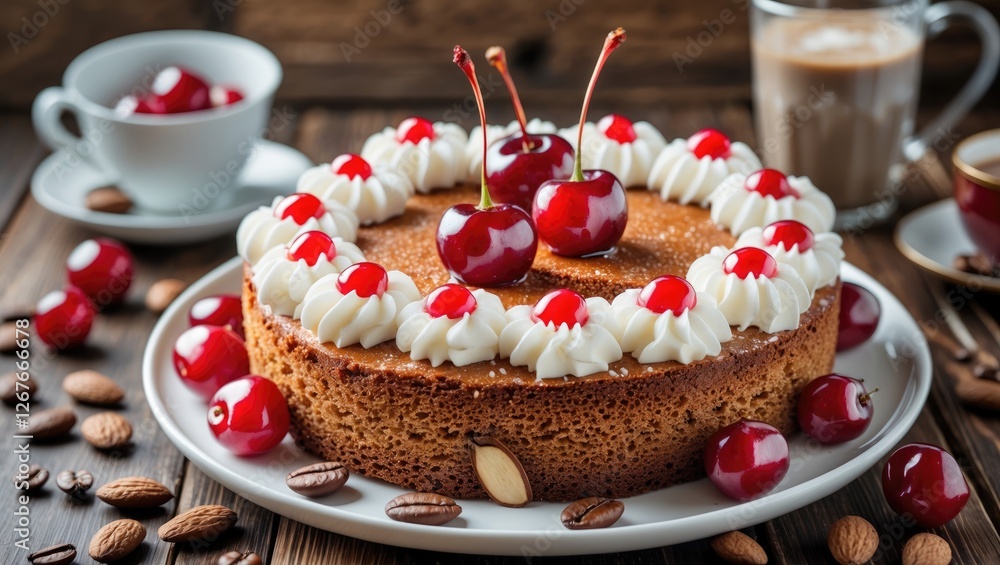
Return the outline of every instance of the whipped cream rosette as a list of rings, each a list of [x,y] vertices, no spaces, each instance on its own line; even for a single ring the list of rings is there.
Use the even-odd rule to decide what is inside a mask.
[[[535,372],[538,379],[583,376],[609,370],[609,364],[623,358],[619,342],[621,330],[608,302],[602,298],[590,298],[585,300],[575,292],[563,289],[549,293],[534,306],[522,305],[511,307],[506,314],[508,324],[500,335],[500,354],[516,366],[527,366],[528,370]]]
[[[760,160],[749,146],[741,142],[731,142],[722,134],[712,130],[703,130],[688,139],[675,139],[658,154],[651,168],[647,181],[648,190],[659,192],[662,199],[675,201],[681,204],[695,203],[704,207],[708,205],[708,196],[730,175],[736,173],[748,174],[761,168]],[[709,148],[698,142],[703,140],[706,131],[722,136],[723,142]]]
[[[475,126],[469,133],[465,151],[465,156],[467,164],[467,182],[478,184],[481,176],[482,160],[482,131],[481,126]],[[499,125],[487,125],[487,146],[491,145],[498,140],[519,133],[521,129],[518,121],[514,120],[505,126]],[[543,134],[556,133],[558,129],[553,122],[533,118],[527,122],[526,129],[529,134]]]
[[[604,117],[596,124],[590,122],[584,123],[584,145],[581,158],[585,169],[599,169],[609,171],[615,175],[625,188],[645,185],[655,159],[666,145],[666,140],[656,128],[647,122],[642,121],[633,123],[621,116],[613,114]],[[579,125],[559,130],[559,134],[576,148],[576,143]]]
[[[656,363],[670,361],[688,363],[719,354],[723,343],[733,338],[729,323],[711,295],[696,292],[689,282],[680,277],[668,275],[656,279],[642,289],[629,289],[616,296],[612,304],[614,315],[622,329],[621,346],[623,351],[631,354],[641,363]]]
[[[298,309],[311,285],[326,275],[339,273],[351,265],[364,260],[364,255],[355,244],[338,237],[332,238],[319,230],[304,233],[287,245],[278,245],[267,251],[252,268],[254,284],[256,288],[259,303],[270,307],[274,314],[298,318]]]
[[[728,229],[736,236],[753,227],[762,227],[780,220],[795,220],[802,223],[814,232],[827,232],[832,230],[836,214],[835,206],[829,196],[817,189],[807,177],[786,176],[774,169],[763,169],[750,174],[735,173],[726,178],[709,197],[712,220],[717,224]]]
[[[840,272],[840,264],[845,255],[842,249],[842,238],[834,232],[823,232],[814,234],[807,226],[793,220],[783,220],[769,225],[764,228],[749,228],[738,239],[734,247],[758,247],[767,251],[778,263],[792,266],[802,278],[813,295],[817,289],[835,284]]]
[[[446,284],[434,290],[424,299],[407,305],[398,316],[399,326],[396,335],[396,343],[400,351],[409,353],[413,360],[428,359],[434,368],[448,360],[457,367],[494,359],[499,351],[499,337],[507,322],[501,299],[481,288],[471,292],[464,287],[456,284]]]
[[[742,331],[753,325],[770,334],[798,327],[800,314],[806,311],[811,303],[811,295],[808,287],[796,270],[790,265],[777,263],[764,249],[749,247],[739,248],[732,251],[719,245],[693,262],[686,276],[696,291],[712,296],[729,324]]]
[[[351,266],[339,274],[330,274],[320,279],[309,289],[298,311],[302,326],[311,331],[324,343],[332,343],[340,348],[359,343],[366,349],[386,341],[394,339],[398,328],[397,317],[408,304],[420,300],[420,293],[410,277],[400,271],[388,271],[375,263],[363,262]]]
[[[332,237],[337,237],[350,242],[356,241],[359,222],[355,213],[338,202],[332,201],[324,202],[312,195],[302,195],[296,194],[286,197],[276,197],[270,206],[263,206],[245,216],[241,222],[236,234],[238,254],[250,265],[255,264],[265,252],[277,246],[288,244],[299,235],[311,231],[321,231]]]
[[[418,192],[428,193],[435,189],[449,189],[466,178],[468,169],[465,156],[465,149],[468,137],[464,129],[457,124],[441,122],[432,123],[422,118],[409,118],[402,122],[398,128],[387,127],[381,132],[372,135],[365,141],[360,155],[374,165],[387,164],[392,166],[409,179]]]
[[[361,225],[370,225],[383,222],[404,212],[407,201],[415,192],[412,182],[392,165],[381,163],[372,168],[361,156],[346,154],[338,157],[330,164],[323,164],[306,170],[300,177],[297,184],[297,192],[312,194],[326,201],[336,201],[353,211],[357,216]]]

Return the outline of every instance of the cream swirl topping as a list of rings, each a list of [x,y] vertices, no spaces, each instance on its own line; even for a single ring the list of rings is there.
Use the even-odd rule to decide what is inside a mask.
[[[688,363],[719,354],[723,343],[732,339],[732,332],[727,320],[712,297],[704,293],[698,293],[695,307],[686,309],[678,315],[669,310],[661,314],[653,311],[639,304],[640,289],[629,289],[616,296],[612,304],[614,315],[622,329],[621,347],[624,352],[631,353],[641,363],[656,363],[670,361]]]
[[[297,192],[312,194],[326,201],[336,201],[353,211],[357,216],[361,225],[370,225],[383,222],[395,216],[401,215],[405,210],[407,201],[415,192],[412,182],[394,167],[386,164],[377,164],[373,169],[372,175],[366,179],[358,175],[335,174],[328,163],[308,169],[300,177],[297,184]]]
[[[761,168],[761,164],[757,156],[749,146],[741,142],[733,142],[730,147],[731,155],[727,158],[713,158],[707,154],[699,159],[690,149],[686,139],[675,139],[658,154],[651,168],[647,181],[648,190],[659,191],[662,200],[673,200],[683,204],[696,203],[704,207],[708,204],[708,197],[729,175],[738,172],[746,174]]]
[[[245,216],[238,228],[236,237],[238,254],[250,265],[254,265],[269,249],[287,244],[303,233],[310,231],[321,231],[332,237],[338,237],[351,243],[356,240],[359,223],[358,218],[354,212],[337,201],[324,201],[325,212],[318,218],[309,217],[304,224],[298,224],[291,216],[283,219],[275,216],[274,210],[285,197],[275,197],[271,206],[263,206]]]
[[[472,183],[478,184],[481,176],[482,160],[482,131],[481,126],[475,126],[469,133],[468,139],[465,150],[465,156],[468,167],[468,175],[467,180]],[[505,126],[499,125],[487,125],[487,147],[502,138],[521,132],[519,121],[515,120]],[[527,122],[526,127],[529,134],[557,133],[558,129],[554,123],[534,118]]]
[[[368,297],[361,297],[353,290],[345,294],[341,293],[337,285],[338,274],[330,274],[320,279],[309,289],[301,306],[300,315],[302,326],[311,331],[324,343],[331,342],[340,348],[359,343],[366,349],[394,338],[398,327],[396,319],[405,306],[420,299],[420,293],[410,277],[400,271],[388,271],[388,286],[381,295],[375,294]]]
[[[532,319],[532,306],[522,305],[511,307],[506,314],[508,324],[501,333],[499,345],[501,356],[507,357],[514,366],[527,366],[528,370],[535,372],[538,379],[582,376],[608,370],[609,364],[622,359],[622,350],[619,344],[620,328],[607,301],[602,298],[590,298],[586,300],[589,318],[585,324],[577,324],[571,327],[566,324],[559,325],[537,322]]]
[[[259,303],[270,307],[273,313],[277,315],[299,317],[298,308],[312,285],[321,278],[330,274],[337,274],[352,264],[366,260],[357,245],[339,238],[332,238],[336,251],[332,259],[321,253],[315,264],[309,265],[305,259],[292,260],[288,257],[286,245],[278,245],[267,251],[253,267],[253,282],[256,288]]]
[[[468,170],[465,155],[467,135],[462,127],[454,123],[436,122],[433,126],[434,138],[425,137],[416,143],[409,141],[398,142],[396,128],[388,127],[381,132],[375,133],[366,140],[361,151],[361,156],[372,164],[388,164],[397,168],[401,174],[408,178],[418,192],[428,193],[435,189],[451,188],[464,179]]]
[[[783,244],[768,245],[765,241],[763,230],[755,227],[747,230],[738,239],[734,247],[755,247],[764,249],[780,264],[787,264],[793,267],[803,279],[813,295],[817,289],[834,284],[839,275],[841,262],[845,256],[842,247],[842,238],[834,232],[825,232],[814,234],[814,241],[811,247],[804,251],[799,250],[799,244],[794,244],[791,249],[786,249]]]
[[[620,143],[604,135],[593,122],[584,123],[582,162],[584,169],[601,169],[610,171],[615,175],[625,188],[643,185],[647,182],[654,160],[666,145],[666,140],[658,130],[648,122],[641,121],[632,124],[636,137],[635,141]],[[559,134],[576,147],[579,124],[559,131]]]
[[[689,269],[686,278],[698,292],[703,292],[714,298],[729,324],[742,331],[751,326],[755,326],[768,333],[793,329],[798,326],[800,314],[808,309],[811,300],[809,288],[793,266],[786,264],[777,264],[776,275],[772,277],[747,275],[744,279],[734,273],[727,273],[723,263],[731,250],[718,245],[707,254],[695,260]]]
[[[444,316],[433,317],[425,310],[426,299],[411,303],[402,309],[398,317],[399,326],[396,335],[396,343],[401,352],[409,352],[413,360],[428,359],[434,368],[449,360],[456,366],[464,366],[472,363],[494,359],[499,351],[499,335],[507,324],[504,307],[499,297],[479,288],[471,293],[476,301],[476,308],[470,313],[466,312],[459,318]]]
[[[788,219],[799,221],[816,233],[832,231],[836,212],[835,206],[829,196],[817,189],[807,177],[787,176],[788,185],[797,192],[798,196],[789,195],[778,198],[763,195],[745,188],[747,175],[743,173],[734,173],[725,179],[708,198],[711,208],[711,218],[716,224],[729,229],[733,235],[738,236],[748,229],[754,227],[763,227],[776,221]]]

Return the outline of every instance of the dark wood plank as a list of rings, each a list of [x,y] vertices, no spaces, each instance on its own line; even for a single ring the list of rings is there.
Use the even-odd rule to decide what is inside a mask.
[[[29,182],[31,175],[43,156],[44,150],[42,145],[35,136],[29,118],[21,114],[0,114],[0,155],[4,156],[4,167],[0,168],[0,239],[5,235],[5,228],[29,188]]]

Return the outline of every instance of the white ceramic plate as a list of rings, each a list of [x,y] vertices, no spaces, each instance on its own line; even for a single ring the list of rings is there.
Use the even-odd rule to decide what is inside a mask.
[[[894,296],[872,278],[847,263],[842,268],[843,279],[863,285],[876,294],[884,310],[876,335],[863,346],[837,355],[835,371],[864,377],[867,386],[879,386],[873,423],[862,437],[841,446],[823,447],[799,434],[789,440],[792,460],[789,473],[774,492],[756,501],[740,504],[724,498],[706,479],[625,499],[626,513],[616,525],[604,530],[569,531],[560,524],[559,515],[565,504],[534,502],[522,509],[505,508],[483,500],[462,500],[463,515],[445,526],[433,527],[394,522],[384,515],[384,505],[404,490],[387,483],[353,475],[343,489],[323,499],[310,500],[288,490],[283,479],[288,472],[319,459],[296,448],[290,437],[269,454],[248,459],[231,455],[215,441],[207,425],[205,403],[183,385],[172,369],[171,352],[174,339],[186,328],[187,311],[196,299],[211,294],[241,291],[241,261],[237,257],[203,277],[170,306],[152,332],[143,360],[143,380],[146,396],[162,429],[177,447],[206,474],[250,501],[290,518],[321,529],[376,542],[433,551],[530,556],[592,554],[632,550],[676,544],[760,523],[797,509],[833,493],[867,471],[903,437],[918,416],[930,389],[931,365],[926,341],[912,317]]]
[[[1000,278],[968,273],[953,268],[953,260],[960,255],[968,255],[976,252],[976,246],[968,236],[962,223],[956,203],[952,197],[923,207],[908,214],[898,223],[895,234],[896,245],[907,258],[922,268],[951,282],[994,292],[1000,292]]]
[[[45,159],[36,170],[31,181],[31,192],[40,205],[52,212],[102,233],[130,242],[159,245],[188,243],[210,239],[234,231],[247,213],[262,205],[269,205],[275,196],[294,192],[298,176],[313,164],[299,150],[274,142],[261,140],[232,188],[220,197],[200,200],[191,187],[192,205],[186,210],[171,214],[135,209],[123,215],[92,211],[85,206],[86,195],[95,188],[115,184],[104,172],[84,161],[70,160],[66,151],[56,151]]]

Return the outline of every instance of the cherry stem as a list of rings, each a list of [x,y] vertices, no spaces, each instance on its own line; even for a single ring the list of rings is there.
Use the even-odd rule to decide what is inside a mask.
[[[523,145],[523,150],[526,153],[533,149],[534,145],[528,136],[526,116],[508,67],[505,50],[501,47],[497,46],[492,46],[486,50],[486,57],[490,64],[500,72],[510,95],[522,133]]]
[[[571,180],[577,182],[584,181],[582,167],[582,135],[591,98],[599,76],[603,66],[610,55],[618,46],[626,40],[625,30],[619,27],[607,35],[604,45],[586,92],[579,125],[575,159],[574,172]]]
[[[487,209],[493,207],[486,178],[486,164],[488,143],[487,138],[487,123],[484,102],[474,65],[467,51],[455,44],[453,51],[453,62],[459,66],[465,73],[472,87],[477,101],[481,124],[483,144],[483,157],[481,169],[481,200],[478,209]]]
[[[879,392],[879,388],[875,387],[874,389],[864,394],[860,395],[858,401],[863,406],[867,404],[871,400],[871,396]]]

